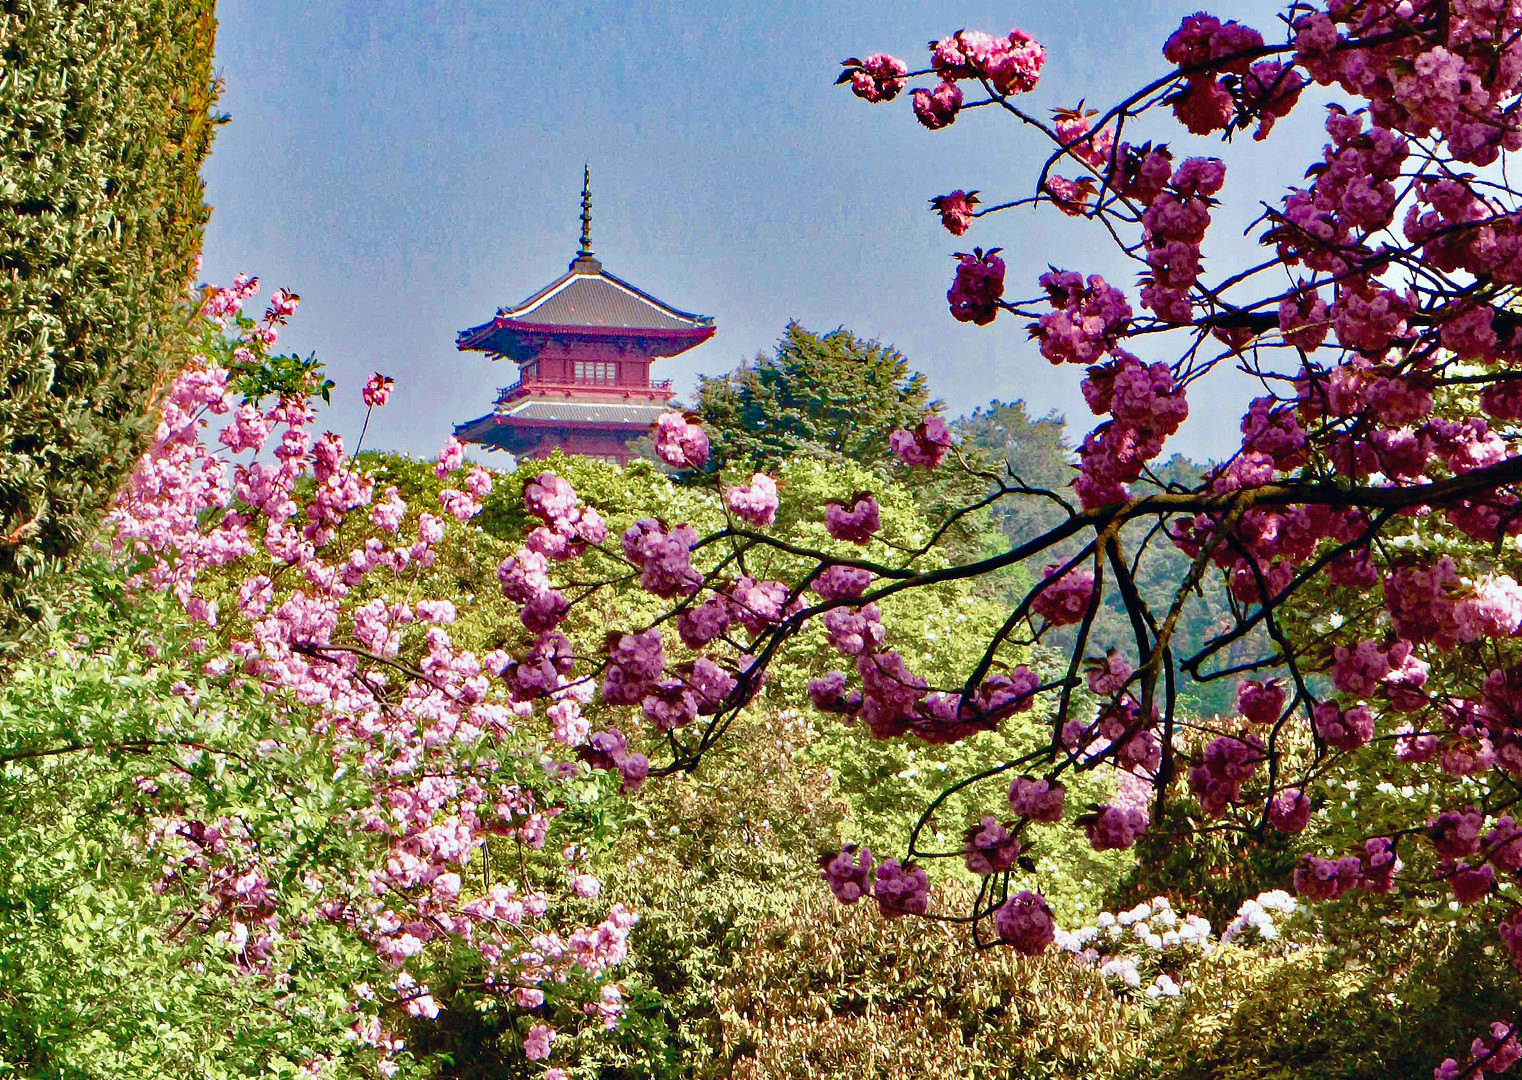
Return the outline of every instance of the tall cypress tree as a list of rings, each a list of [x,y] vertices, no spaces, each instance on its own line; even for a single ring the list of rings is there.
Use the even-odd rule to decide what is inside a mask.
[[[46,617],[45,578],[84,543],[150,435],[160,391],[192,346],[183,298],[196,266],[207,213],[199,173],[217,121],[211,68],[215,31],[214,0],[0,0],[0,647]]]

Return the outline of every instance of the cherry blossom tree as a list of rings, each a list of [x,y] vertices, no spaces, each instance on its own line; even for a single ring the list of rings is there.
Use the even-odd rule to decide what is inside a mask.
[[[629,913],[563,937],[548,929],[510,950],[498,930],[543,916],[544,903],[499,892],[468,896],[457,868],[486,831],[541,837],[561,785],[590,767],[633,791],[650,778],[699,767],[794,637],[818,632],[840,664],[808,685],[811,704],[876,738],[959,743],[1028,711],[1049,719],[1049,738],[1032,752],[955,782],[927,807],[905,850],[885,859],[861,845],[826,856],[821,874],[842,903],[872,899],[882,914],[958,921],[976,944],[1041,953],[1059,933],[1024,854],[1050,829],[1080,829],[1096,850],[1127,849],[1175,809],[1243,838],[1303,834],[1324,810],[1340,769],[1358,762],[1431,793],[1427,802],[1369,797],[1355,827],[1316,831],[1291,880],[1302,901],[1348,905],[1389,897],[1452,903],[1495,926],[1500,955],[1522,966],[1522,829],[1514,812],[1522,787],[1522,587],[1518,583],[1522,322],[1513,308],[1522,273],[1522,207],[1506,182],[1506,155],[1522,146],[1522,7],[1480,0],[1336,0],[1287,8],[1276,41],[1240,23],[1192,14],[1164,44],[1160,77],[1104,112],[1058,103],[1032,108],[1046,54],[1028,34],[958,31],[933,44],[924,71],[884,53],[846,61],[841,81],[868,103],[906,99],[931,132],[976,109],[1015,120],[1049,148],[1027,192],[951,191],[931,203],[952,236],[996,230],[995,214],[1030,205],[1077,218],[1137,269],[1135,287],[1074,267],[1043,273],[1027,297],[1008,298],[997,235],[959,255],[947,305],[960,322],[1022,321],[1044,360],[1074,371],[1097,422],[1081,441],[1071,488],[1035,488],[1007,471],[980,476],[988,492],[923,536],[887,535],[872,491],[843,491],[817,508],[828,543],[776,534],[777,484],[768,474],[712,478],[726,527],[706,535],[653,513],[611,539],[601,512],[551,472],[525,486],[525,511],[541,523],[498,571],[503,594],[520,608],[521,637],[486,657],[458,650],[448,636],[453,606],[377,592],[431,558],[452,523],[471,520],[490,481],[452,442],[439,456],[440,476],[458,477],[435,514],[375,491],[332,435],[314,439],[301,395],[232,408],[226,365],[203,364],[177,382],[157,445],[123,498],[116,522],[123,549],[143,559],[142,583],[172,592],[225,643],[224,673],[320,711],[336,758],[376,778],[375,801],[351,818],[385,852],[367,880],[336,884],[332,910],[397,964],[395,991],[426,1011],[411,959],[443,941],[468,941],[527,1013],[573,969],[596,976],[617,960]],[[1312,92],[1325,100],[1326,141],[1304,177],[1258,219],[1261,259],[1206,268],[1200,249],[1229,187],[1227,161],[1163,141],[1248,132],[1261,141]],[[1028,586],[957,685],[930,685],[893,629],[896,596],[1024,567]],[[1212,472],[1197,486],[1161,482],[1150,468],[1188,416],[1190,395],[1233,368],[1262,386]],[[937,547],[947,528],[998,503],[1024,501],[1060,510],[1054,526],[998,555],[954,564]],[[602,589],[638,581],[656,613],[611,630],[599,652],[577,652],[558,628]],[[1514,1018],[1504,1018],[1435,1068],[1437,1080],[1504,1071],[1522,1055]],[[945,422],[933,413],[889,440],[904,469],[968,469]],[[1176,648],[1182,614],[1205,575],[1219,575],[1230,601],[1219,632],[1188,655]],[[700,419],[671,412],[655,426],[655,452],[675,469],[702,469],[710,450]],[[928,870],[938,859],[960,862],[983,883],[969,910],[934,911]],[[228,413],[224,447],[253,452],[282,427],[274,462],[228,468],[199,439],[203,411]],[[1179,677],[1236,683],[1236,715],[1190,717],[1179,706]],[[1143,596],[1138,565],[1164,544],[1190,557],[1171,597]],[[222,608],[197,587],[208,567],[263,561]],[[1103,650],[1090,637],[1100,604],[1113,595],[1127,612],[1128,639]],[[1108,802],[1073,808],[1064,781],[1100,769],[1114,777]],[[948,798],[982,791],[985,810],[966,822],[943,821]],[[551,1057],[555,1033],[538,1021],[524,1031],[527,1057]],[[1030,645],[1062,638],[1062,663],[1032,665]],[[256,853],[237,851],[221,876],[235,892]],[[210,881],[212,912],[246,902]],[[476,752],[495,740],[534,747],[505,757]],[[237,292],[212,294],[212,306],[236,307]],[[250,941],[266,932],[250,907]]]
[[[137,785],[158,806],[144,843],[163,857],[160,890],[184,905],[170,936],[191,930],[225,942],[235,975],[289,987],[298,944],[317,920],[374,952],[375,980],[340,988],[352,1018],[349,1037],[387,1077],[402,1067],[399,1014],[431,1019],[442,1008],[426,979],[438,969],[457,992],[460,966],[481,973],[468,988],[485,1007],[517,1013],[528,1060],[550,1059],[557,1029],[545,1020],[553,1007],[612,1025],[622,1013],[622,992],[610,974],[623,961],[636,914],[615,903],[592,925],[566,924],[564,907],[597,900],[602,885],[584,866],[587,849],[574,835],[551,847],[561,874],[492,881],[491,841],[517,847],[520,859],[545,850],[564,799],[575,796],[576,750],[588,742],[581,708],[593,695],[590,680],[571,678],[570,642],[550,631],[567,611],[563,595],[543,588],[547,552],[562,560],[607,536],[598,514],[551,476],[530,488],[530,509],[564,531],[537,530],[534,548],[501,569],[504,590],[523,600],[522,621],[533,647],[482,654],[454,641],[455,602],[429,593],[427,573],[443,550],[469,542],[465,530],[494,486],[490,472],[466,465],[462,446],[452,439],[438,454],[439,506],[410,508],[394,486],[379,492],[335,434],[314,435],[312,397],[331,389],[314,363],[272,356],[271,349],[300,298],[279,289],[259,322],[241,313],[259,282],[241,276],[230,289],[204,288],[198,308],[206,327],[204,353],[170,386],[153,442],[116,500],[109,524],[131,588],[167,593],[179,601],[198,636],[174,692],[196,713],[201,697],[214,691],[222,705],[197,738],[157,738],[187,756]],[[246,765],[249,748],[228,740],[253,720],[235,707],[240,695],[273,709],[277,721],[251,751],[278,764],[273,812],[235,801],[208,818],[182,790]],[[591,742],[637,786],[646,760],[604,732]],[[377,373],[361,391],[370,409],[385,405],[393,381]],[[146,662],[167,663],[150,644]]]
[[[1522,593],[1511,574],[1522,517],[1517,491],[1516,394],[1519,201],[1506,183],[1505,156],[1521,147],[1522,10],[1505,4],[1332,2],[1289,6],[1276,43],[1247,25],[1191,14],[1162,47],[1170,69],[1107,111],[1025,107],[1046,56],[1027,34],[960,31],[934,43],[924,72],[883,54],[846,61],[842,81],[867,102],[889,101],[918,76],[940,80],[910,94],[917,119],[935,131],[974,107],[990,107],[1037,131],[1051,146],[1030,195],[991,205],[990,193],[955,191],[931,201],[950,234],[961,237],[984,215],[1042,203],[1085,221],[1138,267],[1137,301],[1099,275],[1053,268],[1032,299],[1009,299],[997,247],[961,254],[947,303],[957,321],[1021,317],[1045,360],[1084,367],[1081,389],[1098,422],[1082,441],[1072,492],[1022,490],[1017,477],[991,478],[996,494],[1051,500],[1067,511],[1063,523],[998,560],[1030,560],[1072,536],[1086,540],[1080,554],[1053,565],[1010,615],[1009,636],[1078,624],[1066,672],[1039,692],[1057,695],[1051,746],[1039,757],[1048,791],[1063,772],[1108,765],[1147,785],[1151,804],[1105,805],[1078,819],[1096,847],[1129,847],[1167,800],[1188,793],[1199,816],[1245,832],[1305,830],[1319,783],[1344,755],[1384,754],[1399,771],[1436,777],[1449,808],[1427,820],[1391,814],[1347,853],[1306,854],[1294,874],[1294,888],[1309,901],[1396,890],[1490,907],[1508,954],[1522,968],[1522,917],[1513,898],[1516,780],[1522,774],[1514,636],[1522,626]],[[1227,187],[1226,162],[1136,137],[1164,109],[1193,136],[1246,132],[1263,141],[1312,84],[1325,88],[1327,141],[1305,178],[1259,218],[1263,260],[1207,273],[1200,248]],[[1239,368],[1262,385],[1222,463],[1195,489],[1160,483],[1148,468],[1187,416],[1189,392],[1223,366]],[[1016,843],[1034,817],[1031,780],[1018,778],[1009,792],[1015,823],[968,832],[967,865],[988,877],[987,901],[965,917],[1026,952],[1044,947],[1048,921],[1028,891],[1008,899],[988,847]],[[884,695],[867,669],[850,697],[841,679],[819,689],[820,706],[868,718],[883,711],[933,715],[938,699],[891,663],[899,687]],[[1177,655],[1174,635],[1189,595],[1210,572],[1222,574],[1232,597],[1232,625],[1191,655]],[[1239,717],[1205,726],[1177,713],[1179,673],[1198,679],[1238,678]],[[1194,560],[1171,603],[1149,605],[1136,590],[1136,566],[1150,543],[1173,543]],[[1435,1070],[1439,1080],[1505,1070],[1522,1055],[1511,1019]],[[1087,660],[1087,633],[1106,587],[1122,596],[1133,630],[1125,649]],[[989,691],[997,640],[960,687],[952,723],[976,722]],[[934,466],[945,451],[930,423],[895,444],[908,464]],[[832,884],[866,878],[871,860],[840,857],[824,869]],[[1258,658],[1223,666],[1226,649],[1254,632],[1268,641]],[[1143,543],[1125,551],[1118,527],[1137,519],[1156,523]],[[1098,709],[1080,713],[1072,692],[1084,680]],[[897,907],[902,864],[890,860],[888,896]],[[903,578],[862,593],[876,602]]]
[[[1197,818],[1248,836],[1305,830],[1336,767],[1367,758],[1432,785],[1440,809],[1377,806],[1342,851],[1306,851],[1292,881],[1307,901],[1396,892],[1478,908],[1514,961],[1522,962],[1522,917],[1513,898],[1521,834],[1511,814],[1522,769],[1515,634],[1522,625],[1522,591],[1512,574],[1522,521],[1515,423],[1522,417],[1513,369],[1522,352],[1514,295],[1522,276],[1522,215],[1504,174],[1505,155],[1521,147],[1522,10],[1496,4],[1333,2],[1289,7],[1276,42],[1239,23],[1193,14],[1164,44],[1161,76],[1106,111],[1028,106],[1046,56],[1029,34],[958,31],[933,44],[924,71],[884,53],[846,61],[841,81],[868,103],[908,96],[916,119],[933,132],[982,107],[1016,120],[1051,147],[1028,195],[954,191],[931,202],[954,237],[1015,206],[1045,206],[1083,221],[1138,269],[1136,292],[1076,267],[1042,274],[1032,297],[1009,299],[997,245],[960,253],[947,305],[959,322],[1023,319],[1040,354],[1053,365],[1076,365],[1096,426],[1082,440],[1071,490],[1033,489],[1013,475],[987,475],[990,494],[964,514],[1001,500],[1039,500],[1062,509],[1059,525],[1003,554],[963,565],[927,567],[926,548],[878,543],[866,492],[821,508],[833,536],[863,546],[858,554],[807,548],[761,531],[756,479],[729,492],[733,526],[701,540],[654,518],[624,537],[624,552],[652,593],[679,601],[666,617],[613,644],[600,675],[620,701],[686,699],[679,721],[661,720],[672,759],[654,771],[692,768],[755,690],[779,644],[817,619],[845,664],[809,687],[814,705],[885,739],[965,740],[1040,701],[1052,717],[1047,746],[948,789],[1009,782],[1008,810],[969,825],[962,850],[929,850],[920,843],[943,800],[932,803],[900,858],[851,847],[825,860],[823,876],[843,903],[873,897],[885,916],[926,915],[969,923],[975,941],[1038,953],[1053,940],[1052,918],[1036,889],[1016,888],[1019,852],[1048,824],[1082,828],[1096,849],[1130,848],[1169,804],[1185,800]],[[1187,156],[1149,132],[1167,111],[1192,136],[1246,132],[1265,140],[1315,83],[1325,100],[1326,143],[1297,185],[1258,219],[1262,259],[1207,272],[1200,251],[1227,185],[1227,162],[1214,155]],[[900,592],[1021,565],[1036,579],[959,686],[932,686],[913,672],[884,612]],[[1263,387],[1241,419],[1242,439],[1199,486],[1161,483],[1149,470],[1187,417],[1190,392],[1225,367],[1243,370]],[[1174,649],[1181,613],[1206,574],[1220,574],[1230,596],[1229,625],[1189,656]],[[734,655],[733,685],[716,701],[660,652],[671,621],[684,647]],[[929,912],[927,862],[960,858],[986,885],[970,912]],[[1501,1071],[1522,1055],[1511,1019],[1435,1070],[1439,1079]],[[961,465],[946,424],[933,414],[891,440],[907,468]],[[1205,721],[1178,709],[1178,677],[1237,680],[1239,716]],[[1156,545],[1173,544],[1192,560],[1174,595],[1151,603],[1136,588],[1138,562]],[[1062,776],[1102,768],[1118,774],[1113,802],[1065,815]],[[657,431],[657,452],[677,468],[703,465],[701,429],[673,413]],[[1017,649],[1062,626],[1076,627],[1065,664],[1043,675],[1010,661]],[[1130,620],[1129,641],[1095,658],[1088,635],[1106,592],[1119,595]],[[801,578],[765,582],[745,571],[764,549],[811,563]],[[1262,640],[1260,655],[1221,663],[1236,644]],[[1122,538],[1130,522],[1150,523],[1140,543]]]

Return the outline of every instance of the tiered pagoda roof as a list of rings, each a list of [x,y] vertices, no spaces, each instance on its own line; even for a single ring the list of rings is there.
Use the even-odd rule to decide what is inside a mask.
[[[478,350],[511,360],[529,359],[529,353],[549,339],[563,337],[649,340],[649,356],[671,356],[697,345],[715,333],[714,319],[678,310],[604,270],[597,259],[577,257],[568,272],[515,307],[499,309],[492,321],[458,332],[457,348],[463,351]]]
[[[519,381],[501,390],[493,412],[458,426],[454,434],[461,440],[514,451],[521,456],[542,456],[554,448],[628,461],[628,443],[644,434],[672,401],[670,381],[651,381],[648,368],[654,359],[679,354],[709,339],[717,330],[713,319],[680,310],[606,271],[591,250],[589,170],[583,188],[581,247],[566,273],[515,306],[500,308],[491,321],[459,332],[456,348],[514,361],[521,367]]]
[[[531,395],[499,402],[498,408],[485,416],[456,426],[455,435],[462,442],[488,443],[507,449],[515,449],[504,441],[508,434],[504,427],[522,429],[532,427],[546,428],[546,435],[565,425],[615,426],[619,428],[634,427],[633,436],[644,434],[670,406],[670,395],[662,402],[632,399],[620,402],[587,401],[569,397],[560,398]]]

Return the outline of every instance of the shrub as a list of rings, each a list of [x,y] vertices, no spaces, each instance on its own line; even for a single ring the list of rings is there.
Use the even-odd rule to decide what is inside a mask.
[[[1108,1077],[1136,1051],[1145,1022],[1145,1010],[1122,1004],[1106,991],[1097,973],[1073,964],[1064,953],[1028,959],[1005,951],[990,955],[968,951],[960,927],[884,921],[863,905],[845,909],[816,889],[801,898],[787,916],[764,924],[756,947],[729,971],[718,997],[725,1021],[725,1049],[735,1077],[756,1080],[845,1075],[865,1077],[1007,1075],[1029,1078]],[[967,900],[947,897],[946,906]]]
[[[97,525],[105,506],[142,450],[165,377],[188,357],[191,337],[181,305],[195,268],[207,213],[199,173],[218,119],[209,114],[218,90],[211,78],[215,0],[3,0],[0,4],[0,269],[0,646],[47,613],[43,577],[66,561]]]
[[[1388,927],[1373,926],[1360,940],[1334,945],[1323,943],[1274,959],[1227,946],[1202,965],[1180,1011],[1154,1031],[1144,1047],[1121,1074],[1124,1080],[1371,1080],[1383,1077],[1429,1077],[1434,1055],[1463,1044],[1515,1001],[1515,977],[1496,966],[1484,947],[1494,931],[1477,932],[1423,922],[1412,932],[1395,936]]]

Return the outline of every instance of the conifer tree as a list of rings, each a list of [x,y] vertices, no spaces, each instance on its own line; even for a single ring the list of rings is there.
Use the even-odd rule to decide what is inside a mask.
[[[217,94],[210,74],[215,31],[214,0],[0,0],[0,404],[0,648],[24,627],[46,621],[43,582],[90,534],[151,433],[157,398],[190,351],[187,314],[179,310],[196,266],[206,214],[199,172],[218,119],[209,113]]]
[[[927,378],[910,367],[907,358],[890,344],[860,338],[843,327],[824,334],[817,333],[791,321],[771,354],[759,353],[753,362],[723,376],[701,378],[697,401],[712,442],[710,464],[714,469],[733,463],[766,470],[799,453],[826,458],[847,458],[872,468],[893,460],[887,434],[897,427],[911,426],[939,402],[931,402]]]

